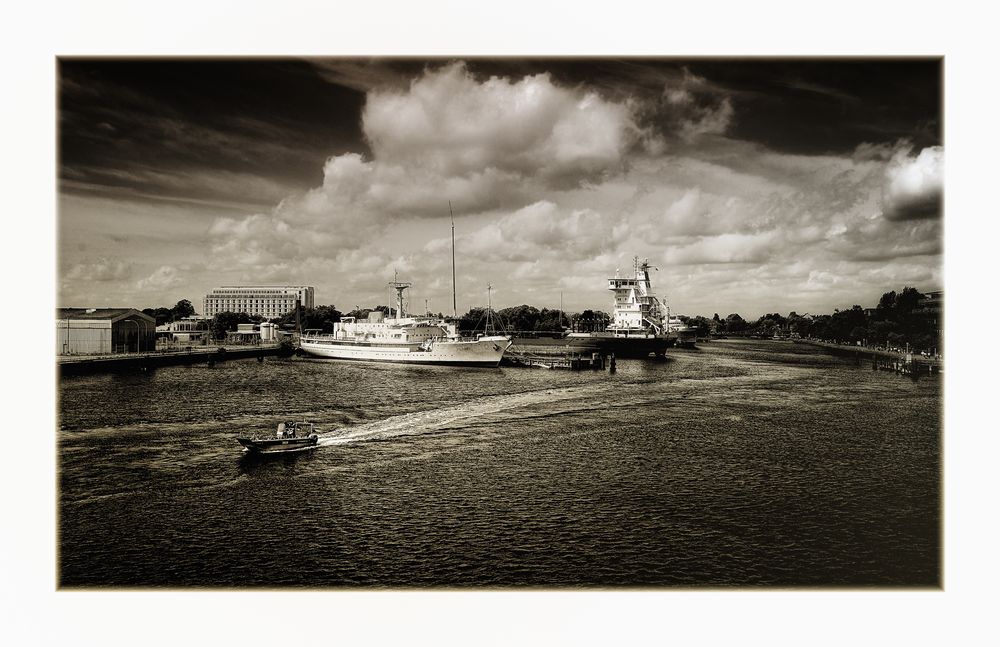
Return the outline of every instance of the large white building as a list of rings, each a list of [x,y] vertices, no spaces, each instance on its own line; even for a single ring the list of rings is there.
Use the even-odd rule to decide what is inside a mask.
[[[294,310],[297,299],[303,308],[314,308],[314,288],[309,286],[225,286],[215,289],[205,297],[203,313],[205,317],[211,317],[221,312],[245,313],[249,315],[259,315],[268,319],[276,318]]]

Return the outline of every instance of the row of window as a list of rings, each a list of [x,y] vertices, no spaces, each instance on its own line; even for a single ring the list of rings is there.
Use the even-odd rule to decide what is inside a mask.
[[[304,294],[288,293],[283,293],[269,294],[265,296],[257,292],[251,293],[224,293],[208,295],[207,298],[211,299],[226,298],[299,298],[306,300],[308,295]]]

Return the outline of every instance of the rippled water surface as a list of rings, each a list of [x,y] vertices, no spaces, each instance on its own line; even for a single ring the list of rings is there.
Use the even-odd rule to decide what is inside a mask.
[[[936,377],[913,380],[789,343],[728,341],[709,342],[697,350],[672,350],[668,362],[619,361],[617,374],[505,368],[493,370],[356,364],[295,358],[164,368],[150,373],[63,378],[60,386],[59,475],[60,581],[63,586],[265,586],[384,587],[938,586],[940,582],[941,382]],[[278,420],[307,419],[320,426],[320,446],[312,451],[260,458],[243,453],[236,435],[271,434]]]

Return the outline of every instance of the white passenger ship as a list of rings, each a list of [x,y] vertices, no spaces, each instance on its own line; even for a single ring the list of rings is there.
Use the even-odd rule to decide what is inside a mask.
[[[346,360],[479,367],[497,367],[511,342],[510,337],[494,335],[465,338],[460,337],[455,324],[435,318],[406,316],[403,309],[403,292],[412,284],[395,282],[389,284],[397,291],[396,318],[385,318],[381,311],[370,312],[366,320],[359,321],[352,317],[345,317],[333,324],[333,334],[306,333],[301,337],[300,348],[308,354],[319,357]]]

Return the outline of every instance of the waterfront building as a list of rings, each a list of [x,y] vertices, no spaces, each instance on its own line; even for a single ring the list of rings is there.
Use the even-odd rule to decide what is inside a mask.
[[[135,309],[127,308],[58,308],[57,312],[56,327],[56,355],[101,354],[154,351],[156,331],[155,319]]]
[[[260,334],[253,323],[237,324],[237,330],[228,332],[226,336],[226,344],[258,344],[260,341]]]
[[[206,338],[209,332],[209,320],[203,317],[193,316],[166,323],[156,327],[157,337],[164,338],[174,342],[183,343],[200,343]]]
[[[935,332],[939,334],[941,330],[941,320],[943,309],[943,291],[932,291],[921,295],[918,305],[918,312],[927,318]]]
[[[267,319],[278,318],[295,309],[296,301],[300,301],[302,308],[314,308],[314,288],[309,286],[224,286],[215,289],[205,297],[203,314],[207,317],[212,317],[221,312],[245,313],[251,316],[258,315]]]

